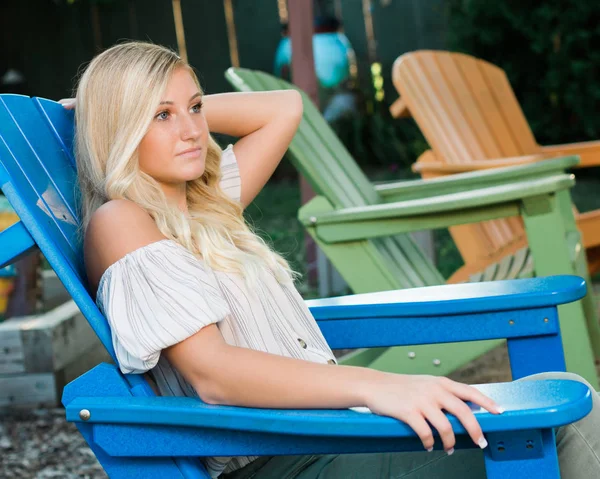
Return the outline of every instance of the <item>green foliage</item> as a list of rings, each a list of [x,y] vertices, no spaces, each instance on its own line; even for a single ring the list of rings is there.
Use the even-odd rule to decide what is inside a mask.
[[[396,120],[392,118],[385,103],[378,103],[365,95],[358,93],[356,97],[356,109],[348,112],[330,123],[332,128],[360,166],[365,170],[388,168],[392,171],[407,169],[415,162],[419,155],[428,148],[426,141],[418,128],[412,119],[404,120]]]
[[[413,122],[398,122],[385,113],[377,112],[376,113],[356,115],[338,120],[331,125],[338,136],[348,149],[359,165],[364,168],[387,167],[395,170],[404,168],[408,169],[416,160],[419,155],[427,148],[427,144]],[[400,127],[399,123],[403,123]]]
[[[436,266],[443,277],[447,279],[461,267],[465,264],[452,238],[448,229],[434,230],[434,243],[436,262]]]
[[[600,135],[600,116],[597,111],[600,99],[600,3],[596,0],[547,0],[542,2],[535,0],[509,0],[493,2],[486,0],[449,0],[449,42],[451,49],[468,53],[494,63],[505,70],[509,78],[537,139],[542,144],[550,144],[597,139]]]
[[[288,261],[293,269],[303,275],[306,273],[306,266],[304,246],[304,230],[297,218],[297,212],[301,205],[299,184],[297,180],[282,180],[276,182],[270,181],[263,189],[252,203],[246,208],[244,215],[253,230]]]

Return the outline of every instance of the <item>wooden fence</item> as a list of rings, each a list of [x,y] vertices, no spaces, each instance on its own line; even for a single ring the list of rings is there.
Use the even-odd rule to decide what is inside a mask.
[[[18,89],[24,93],[53,98],[71,95],[80,66],[91,59],[96,52],[125,39],[142,39],[177,48],[177,41],[172,0],[76,0],[70,5],[67,0],[1,0],[0,5],[0,77],[10,67],[22,73],[27,82]],[[197,70],[207,92],[229,91],[229,87],[223,78],[223,72],[231,63],[225,4],[231,4],[240,66],[272,72],[275,51],[280,39],[280,0],[180,0],[188,59]],[[345,32],[356,52],[361,85],[369,87],[369,66],[374,56],[382,63],[386,101],[391,102],[397,95],[393,92],[389,73],[392,62],[401,53],[420,48],[445,48],[446,19],[444,0],[331,0],[341,17]],[[376,46],[369,56],[368,25],[365,21],[365,7],[369,6]]]

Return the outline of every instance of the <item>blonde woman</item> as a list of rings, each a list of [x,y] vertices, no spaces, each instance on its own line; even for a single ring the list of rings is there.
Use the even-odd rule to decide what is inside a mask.
[[[303,115],[300,96],[294,91],[239,94],[204,95],[193,71],[173,51],[146,43],[127,43],[108,49],[93,60],[81,78],[76,95],[77,157],[85,232],[85,261],[90,285],[111,326],[115,351],[123,373],[149,373],[161,395],[195,396],[208,403],[271,408],[331,408],[368,407],[374,413],[394,417],[409,424],[423,441],[423,453],[269,457],[203,458],[212,477],[238,478],[389,477],[433,478],[485,477],[481,450],[454,451],[455,437],[443,410],[456,415],[479,447],[488,445],[474,416],[464,401],[471,401],[497,415],[502,412],[499,406],[472,387],[443,378],[384,373],[362,368],[336,365],[335,358],[293,284],[293,273],[287,263],[249,230],[241,214],[270,177],[289,144]],[[578,424],[562,428],[558,435],[561,467],[565,478],[600,477],[599,400],[595,397],[594,411]],[[223,152],[211,137],[210,131],[242,138]],[[432,425],[439,432],[444,451],[433,451]]]

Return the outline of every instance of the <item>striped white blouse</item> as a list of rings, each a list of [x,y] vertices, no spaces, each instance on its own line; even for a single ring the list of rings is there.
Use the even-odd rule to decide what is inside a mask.
[[[96,302],[107,318],[112,332],[112,339],[121,372],[142,374],[150,370],[161,395],[198,397],[194,389],[169,363],[161,354],[162,350],[184,340],[210,324],[216,324],[228,344],[315,362],[335,364],[334,356],[300,295],[292,284],[280,284],[269,270],[264,270],[259,284],[250,291],[240,276],[213,270],[179,244],[171,240],[162,240],[133,251],[110,266],[100,280]],[[223,153],[221,163],[222,175],[221,188],[239,202],[241,187],[239,171],[231,145]],[[202,459],[212,477],[241,468],[256,457],[210,457]]]

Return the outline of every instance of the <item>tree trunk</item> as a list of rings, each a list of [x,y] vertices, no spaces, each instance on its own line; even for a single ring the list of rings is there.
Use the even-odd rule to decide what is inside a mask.
[[[292,45],[292,82],[308,94],[317,107],[319,106],[318,95],[318,82],[315,71],[312,38],[314,29],[313,0],[295,0],[288,3],[289,17],[289,28]],[[306,232],[305,239],[308,283],[314,287],[317,282],[317,251],[315,241]],[[301,201],[304,205],[315,195],[307,181],[302,176],[300,180],[301,192]]]

